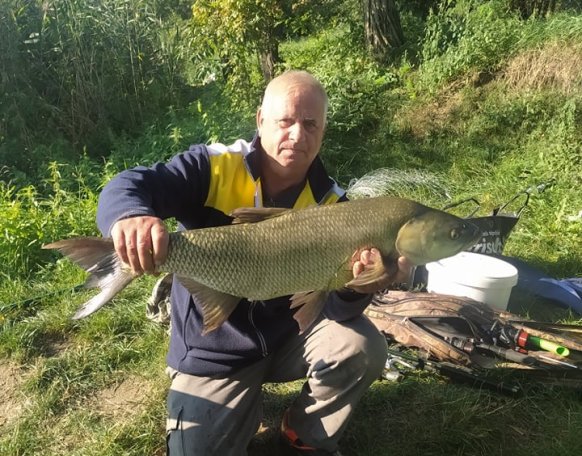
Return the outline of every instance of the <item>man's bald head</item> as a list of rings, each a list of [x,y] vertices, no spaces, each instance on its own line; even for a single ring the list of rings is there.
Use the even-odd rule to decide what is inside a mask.
[[[328,99],[326,91],[320,82],[307,71],[299,70],[291,70],[281,74],[270,81],[265,90],[261,107],[263,113],[269,112],[274,99],[280,97],[282,91],[286,91],[293,87],[303,87],[311,90],[320,98],[324,108],[324,123],[327,115],[328,105]]]

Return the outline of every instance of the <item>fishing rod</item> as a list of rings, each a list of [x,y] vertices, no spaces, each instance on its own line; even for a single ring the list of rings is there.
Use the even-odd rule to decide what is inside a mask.
[[[72,287],[63,288],[19,301],[11,302],[13,303],[0,304],[0,324],[6,320],[6,315],[16,309],[26,309],[30,307],[35,303],[39,302],[49,297],[67,292],[75,292],[79,291],[84,288],[84,284],[81,283]]]
[[[408,370],[424,370],[436,373],[445,376],[453,381],[476,387],[514,396],[521,394],[522,390],[520,386],[501,381],[502,382],[495,381],[478,374],[472,369],[467,367],[459,366],[449,362],[439,362],[426,359],[396,350],[387,348],[388,356],[382,377],[387,380],[396,381],[402,379],[402,372]]]

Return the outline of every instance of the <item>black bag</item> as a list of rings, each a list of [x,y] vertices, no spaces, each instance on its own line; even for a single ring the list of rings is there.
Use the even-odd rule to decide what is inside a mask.
[[[476,225],[480,228],[481,234],[479,241],[465,250],[476,253],[491,255],[498,255],[502,254],[508,237],[517,223],[521,214],[529,202],[530,191],[526,190],[518,193],[503,205],[494,209],[490,215],[484,216],[475,216],[481,206],[478,200],[474,198],[470,198],[445,206],[442,210],[447,210],[471,202],[475,204],[476,208],[465,218]],[[507,211],[515,204],[521,201],[521,203],[515,211],[511,212]]]

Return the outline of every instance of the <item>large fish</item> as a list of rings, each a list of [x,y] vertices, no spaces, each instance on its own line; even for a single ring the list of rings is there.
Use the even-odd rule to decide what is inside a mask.
[[[301,307],[294,314],[301,331],[305,330],[321,312],[327,293],[345,287],[356,290],[377,280],[387,273],[384,265],[402,255],[417,265],[454,255],[476,241],[478,230],[476,226],[455,216],[406,199],[384,196],[298,210],[269,208],[242,208],[232,212],[236,222],[231,225],[170,233],[167,260],[158,268],[160,272],[172,272],[200,303],[205,333],[214,330],[226,320],[241,298],[263,300],[292,294],[291,308]],[[57,249],[90,273],[85,286],[101,288],[101,292],[82,306],[73,318],[82,318],[101,308],[137,276],[116,256],[112,240],[100,238],[74,238],[49,244],[43,248]],[[353,278],[351,263],[354,252],[373,247],[380,251],[383,262]]]

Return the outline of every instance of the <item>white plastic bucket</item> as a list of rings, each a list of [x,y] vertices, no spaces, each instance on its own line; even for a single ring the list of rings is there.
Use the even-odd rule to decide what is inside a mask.
[[[459,296],[465,296],[490,305],[498,309],[506,311],[512,287],[516,285],[518,277],[518,271],[513,265],[493,257],[481,254],[469,252],[462,252],[457,255],[427,264],[428,277],[427,290],[435,293]]]

